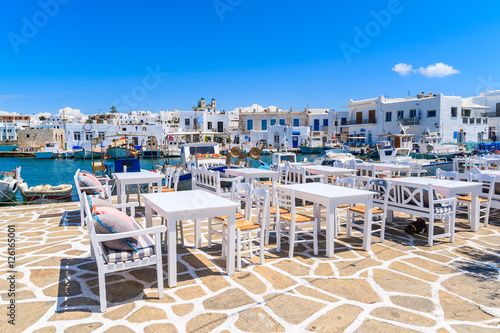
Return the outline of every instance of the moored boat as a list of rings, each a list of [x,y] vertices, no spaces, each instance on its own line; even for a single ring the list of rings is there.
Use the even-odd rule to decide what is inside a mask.
[[[8,172],[0,172],[0,202],[10,201],[14,200],[15,196],[19,189],[19,185],[22,181],[20,177],[20,173],[21,167],[17,167],[15,170]]]
[[[60,153],[59,144],[57,141],[47,141],[49,142],[45,142],[44,149],[44,151],[36,152],[35,153],[36,158],[41,159],[49,159],[58,157]]]
[[[29,186],[24,182],[18,186],[24,199],[28,201],[41,200],[49,200],[62,201],[69,200],[72,195],[73,186],[68,184],[62,184],[57,186],[47,185],[40,185],[32,187],[27,187]]]

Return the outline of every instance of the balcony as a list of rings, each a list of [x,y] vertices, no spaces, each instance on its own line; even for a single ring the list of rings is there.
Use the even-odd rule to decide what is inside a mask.
[[[416,117],[411,117],[413,118],[401,118],[397,119],[400,124],[401,122],[401,125],[420,125],[420,119]]]
[[[322,126],[316,125],[318,126],[308,126],[310,127],[310,131],[321,131],[328,132],[328,126]]]
[[[487,118],[496,117],[500,117],[500,112],[483,112],[482,115],[482,117],[489,117]]]
[[[341,124],[342,126],[347,125],[354,125],[371,124],[376,124],[376,119],[365,119],[360,121],[358,120],[342,121]]]

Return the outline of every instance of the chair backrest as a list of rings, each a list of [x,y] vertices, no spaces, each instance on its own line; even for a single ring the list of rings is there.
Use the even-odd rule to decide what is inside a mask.
[[[375,165],[371,164],[369,165],[365,165],[360,163],[355,166],[356,170],[359,170],[359,176],[374,177],[375,177]]]
[[[354,188],[354,187],[356,183],[356,179],[352,177],[346,177],[338,179],[337,180],[338,185],[343,187]]]
[[[477,167],[472,167],[469,171],[469,173],[474,174],[480,174],[482,173],[480,169]]]
[[[171,187],[175,190],[173,191],[177,191],[178,187],[179,180],[181,171],[181,169],[176,169],[173,174],[171,184],[172,185]]]
[[[249,197],[250,193],[252,189],[249,183],[236,183],[232,186],[231,193],[231,200],[233,201],[241,204],[246,202]]]
[[[344,168],[344,163],[341,161],[334,161],[333,164],[334,167]]]
[[[461,173],[457,172],[457,176],[456,180],[460,181],[469,182],[472,180],[472,174],[470,173]]]
[[[459,179],[458,178],[458,172],[454,171],[444,171],[439,168],[437,169],[436,170],[436,179],[455,180]]]
[[[277,205],[279,208],[283,208],[287,209],[291,212],[295,212],[295,197],[294,190],[281,187],[277,187],[276,191],[277,193]],[[279,210],[277,210],[277,214],[279,214]]]
[[[471,181],[474,182],[481,182],[482,184],[482,193],[487,196],[488,200],[492,200],[491,199],[495,191],[495,177],[490,175],[484,174],[474,174],[472,175],[471,176]]]
[[[165,182],[165,186],[170,187],[168,188],[172,187],[172,184],[174,169],[173,167],[169,167],[164,170]]]
[[[287,165],[279,165],[278,168],[278,182],[284,184],[286,184],[286,181],[288,177],[288,170],[289,166]]]
[[[269,217],[270,206],[270,202],[269,191],[264,188],[257,188],[255,189],[251,189],[246,202],[245,207],[245,219],[252,220],[252,215],[254,211],[256,213],[257,221],[261,226],[266,225]]]
[[[391,184],[389,181],[382,179],[370,179],[367,183],[366,190],[376,193],[373,199],[375,203],[387,203],[390,192]]]
[[[355,179],[354,188],[358,189],[362,189],[365,190],[368,186],[370,180],[374,179],[373,177],[359,176],[352,176],[351,178]]]
[[[353,160],[348,161],[346,164],[345,162],[345,167],[351,169],[356,169],[356,167],[357,163]]]
[[[286,184],[298,184],[305,183],[306,181],[306,172],[305,168],[295,167],[289,167],[288,170],[288,175]]]

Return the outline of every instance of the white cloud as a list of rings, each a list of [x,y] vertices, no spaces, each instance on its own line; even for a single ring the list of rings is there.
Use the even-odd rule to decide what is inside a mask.
[[[242,113],[243,112],[251,112],[254,110],[256,110],[256,112],[262,112],[265,110],[263,109],[267,109],[273,112],[277,109],[278,111],[282,111],[283,110],[275,106],[269,106],[265,108],[263,107],[257,104],[253,104],[252,106],[242,107],[238,107],[231,111],[228,112],[239,112],[241,108]]]
[[[440,62],[433,65],[430,65],[425,68],[421,67],[415,71],[427,77],[445,77],[451,75],[460,73],[460,71],[453,68],[453,67]]]
[[[402,76],[407,76],[413,73],[417,73],[430,78],[433,77],[445,77],[451,75],[460,73],[460,71],[456,69],[449,65],[440,62],[433,65],[430,65],[426,67],[421,67],[417,69],[413,69],[413,66],[405,63],[399,63],[394,66],[391,70],[396,72]]]
[[[20,114],[16,112],[0,111],[0,115],[20,115]]]
[[[43,113],[39,113],[32,116],[32,119],[38,119],[42,116],[44,116],[46,118],[52,117],[52,114],[47,112]]]
[[[400,75],[402,76],[406,76],[410,74],[413,70],[413,66],[405,63],[398,63],[391,69],[396,72]]]
[[[64,114],[67,116],[71,116],[69,115],[76,116],[82,115],[80,109],[73,109],[69,107],[65,107],[65,108],[59,110],[58,114],[61,115],[62,115],[64,111]]]

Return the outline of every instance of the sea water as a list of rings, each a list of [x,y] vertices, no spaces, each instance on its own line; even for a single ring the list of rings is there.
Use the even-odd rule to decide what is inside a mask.
[[[73,177],[77,169],[92,171],[92,160],[88,159],[84,160],[80,159],[42,159],[23,157],[7,157],[5,158],[0,158],[0,171],[12,171],[18,166],[22,166],[21,173],[22,179],[27,183],[28,187],[40,185],[50,185],[55,186],[63,184],[70,184],[74,186],[74,181]],[[140,159],[141,168],[145,170],[154,170],[154,166],[157,162],[157,159]],[[311,162],[318,155],[309,155],[297,154],[297,160],[300,161],[306,158]],[[271,155],[262,155],[260,158],[261,161],[268,164],[271,162]],[[175,164],[180,162],[180,158],[168,158],[168,164]],[[251,167],[258,167],[262,164],[257,160],[252,160]],[[72,197],[73,201],[78,201],[78,196],[76,193],[76,188],[74,188]],[[22,203],[23,199],[19,191],[16,198],[17,203]],[[160,166],[164,164],[167,159],[159,159]],[[1,206],[9,203],[0,203]]]

